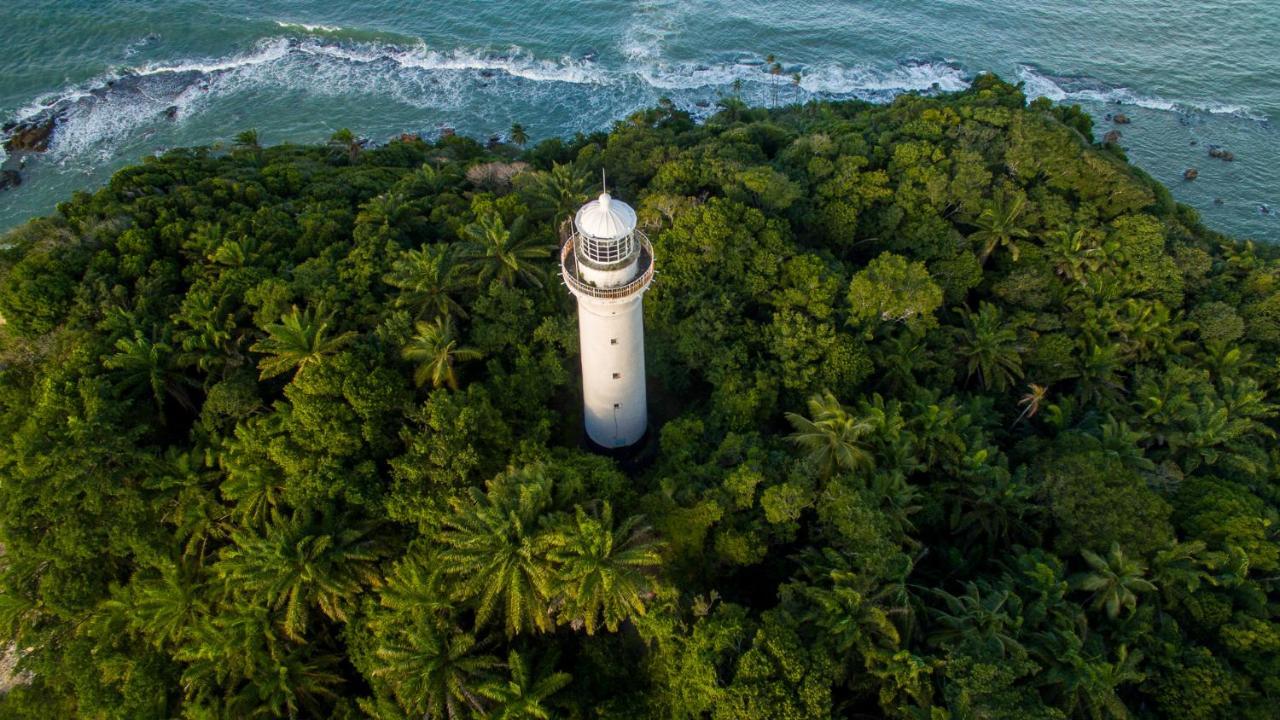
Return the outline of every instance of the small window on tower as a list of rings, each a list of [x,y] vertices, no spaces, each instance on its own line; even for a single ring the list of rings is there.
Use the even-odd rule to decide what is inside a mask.
[[[614,372],[616,373],[612,373],[612,378],[615,379],[621,379],[621,373]]]
[[[621,406],[621,404],[619,403],[614,403],[613,405],[614,409],[619,409]]]
[[[610,340],[610,344],[613,345],[617,345],[618,343],[618,339],[616,338],[611,338]]]

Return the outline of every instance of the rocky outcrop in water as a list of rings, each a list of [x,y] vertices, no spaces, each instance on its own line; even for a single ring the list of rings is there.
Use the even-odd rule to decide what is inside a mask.
[[[1114,129],[1107,132],[1103,137],[1104,144],[1113,145],[1118,143],[1122,135],[1120,131]]]
[[[49,113],[29,120],[6,124],[3,129],[7,136],[4,142],[5,150],[11,152],[19,151],[42,152],[47,150],[60,115]]]
[[[0,170],[0,191],[18,187],[22,182],[22,178],[20,173],[14,170]]]
[[[1183,178],[1188,181],[1195,180],[1198,176],[1198,169],[1193,167],[1185,170]]]
[[[1115,124],[1128,124],[1131,122],[1130,118],[1126,115],[1122,113],[1117,113],[1112,119]]]
[[[1234,154],[1231,152],[1217,146],[1210,146],[1208,152],[1209,156],[1218,159],[1229,162],[1234,161]]]

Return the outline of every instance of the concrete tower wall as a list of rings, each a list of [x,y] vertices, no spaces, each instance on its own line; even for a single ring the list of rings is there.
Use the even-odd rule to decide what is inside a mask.
[[[641,440],[647,425],[646,388],[644,372],[644,342],[642,296],[642,291],[625,303],[592,303],[591,298],[579,296],[578,303],[585,428],[590,439],[600,446],[611,448],[625,447]]]

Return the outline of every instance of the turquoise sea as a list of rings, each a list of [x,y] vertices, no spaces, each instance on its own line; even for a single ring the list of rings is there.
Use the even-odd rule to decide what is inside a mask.
[[[0,193],[0,229],[46,212],[74,189],[97,187],[119,167],[169,147],[226,142],[242,129],[256,128],[267,143],[320,141],[342,126],[378,142],[407,131],[430,137],[446,126],[484,139],[521,121],[534,139],[599,129],[663,96],[702,115],[740,78],[748,100],[762,104],[819,97],[888,100],[899,92],[961,89],[982,70],[1025,83],[1027,94],[1082,105],[1096,116],[1098,137],[1112,126],[1104,117],[1121,111],[1133,120],[1121,129],[1131,159],[1168,185],[1213,228],[1262,241],[1280,242],[1280,7],[1274,0],[999,0],[804,0],[642,0],[638,1],[504,0],[438,2],[241,0],[7,0],[0,4],[0,124],[55,112],[63,116],[47,154],[22,158],[0,156],[3,167],[16,169],[25,158],[23,186]],[[802,81],[775,87],[761,60],[769,52]],[[1210,145],[1232,151],[1234,163],[1207,157]],[[1197,181],[1181,179],[1187,167],[1199,168]]]

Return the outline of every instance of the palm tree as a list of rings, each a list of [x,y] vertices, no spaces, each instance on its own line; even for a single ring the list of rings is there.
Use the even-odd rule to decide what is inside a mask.
[[[895,395],[902,389],[916,386],[916,374],[925,371],[937,368],[939,364],[931,358],[924,332],[908,325],[901,332],[897,332],[874,343],[869,348],[878,371],[878,382]]]
[[[795,100],[798,104],[801,91],[802,75],[800,72],[792,73],[791,79],[794,92]]]
[[[342,128],[331,135],[329,145],[335,152],[346,156],[347,163],[354,164],[358,160],[363,148],[363,143],[356,137],[352,131],[346,128]]]
[[[528,135],[523,125],[519,123],[513,123],[510,129],[509,134],[510,141],[520,147],[524,147],[529,139]]]
[[[329,704],[340,696],[333,688],[344,681],[339,669],[343,658],[331,653],[316,654],[304,646],[290,651],[282,657],[268,656],[239,690],[228,699],[227,714],[232,717],[266,717],[311,718],[329,715]]]
[[[1149,446],[1150,434],[1144,430],[1132,428],[1125,421],[1116,419],[1112,414],[1108,413],[1103,421],[1096,429],[1096,434],[1102,453],[1118,460],[1123,464],[1139,472],[1148,473],[1155,471],[1156,465],[1152,460],[1146,457],[1144,449]]]
[[[1002,467],[971,463],[981,469],[955,483],[948,483],[954,490],[948,493],[954,504],[950,519],[952,531],[964,533],[988,550],[998,547],[1025,527],[1025,518],[1032,512],[1036,487],[1026,482],[1020,473],[1014,474]],[[977,451],[985,456],[987,449]]]
[[[450,512],[439,515],[433,538],[441,547],[438,558],[440,576],[452,590],[455,601],[475,603],[476,625],[481,627],[502,614],[506,633],[510,637],[522,632],[549,631],[552,627],[549,603],[556,573],[546,555],[556,539],[540,529],[540,523],[550,503],[550,481],[537,465],[503,475],[490,483],[486,494],[473,488],[469,494],[449,501]]]
[[[931,645],[948,646],[957,641],[975,640],[1003,657],[1011,653],[1016,655],[1023,654],[1025,650],[1015,636],[1020,617],[1005,607],[1012,601],[1017,602],[1017,596],[1006,590],[996,590],[979,581],[966,583],[965,593],[958,597],[940,589],[934,589],[934,593],[944,601],[945,609],[933,609],[931,612],[940,628],[931,634],[928,639]]]
[[[449,246],[430,245],[419,249],[409,250],[394,262],[391,271],[383,279],[387,284],[402,290],[395,298],[395,305],[411,308],[418,319],[451,315],[466,318],[467,314],[462,306],[453,296],[461,287]]]
[[[435,719],[460,720],[482,714],[486,708],[480,688],[492,682],[493,672],[500,664],[496,657],[478,652],[479,647],[474,636],[452,627],[444,627],[428,621],[401,626],[392,641],[375,649],[372,676],[387,681],[401,706],[414,715]]]
[[[1122,373],[1125,366],[1121,347],[1106,337],[1095,341],[1085,336],[1083,340],[1084,346],[1082,352],[1076,353],[1076,371],[1079,376],[1077,391],[1083,400],[1096,405],[1114,405],[1125,390],[1125,382]]]
[[[229,370],[245,363],[246,359],[243,350],[244,331],[237,326],[230,304],[226,299],[216,299],[211,291],[192,288],[186,295],[178,322],[181,326],[175,333],[176,344],[181,348],[179,363],[186,366],[194,366],[209,375],[225,376]]]
[[[402,358],[417,363],[414,375],[415,383],[420,387],[430,380],[435,389],[445,385],[456,390],[459,385],[454,363],[482,358],[482,353],[473,347],[459,346],[451,316],[445,315],[430,323],[419,321],[415,324],[417,333],[402,350]]]
[[[239,133],[235,136],[233,150],[246,153],[252,156],[256,162],[261,162],[262,158],[262,149],[258,132],[254,129],[249,129]]]
[[[481,285],[487,285],[489,281],[495,279],[510,287],[522,282],[541,288],[545,270],[534,262],[552,256],[553,245],[541,243],[532,235],[522,237],[523,222],[519,219],[509,230],[498,212],[491,210],[480,216],[477,221],[463,228],[464,241],[460,250],[460,257],[464,263],[475,269],[477,280]]]
[[[1156,553],[1153,565],[1153,577],[1168,604],[1176,605],[1181,598],[1192,597],[1204,584],[1219,585],[1219,579],[1207,571],[1215,568],[1226,558],[1220,553],[1206,552],[1206,544],[1202,541],[1179,542],[1175,540],[1169,547]]]
[[[150,395],[158,411],[163,413],[165,396],[172,397],[188,410],[194,408],[185,387],[194,384],[175,367],[173,348],[164,342],[154,342],[144,337],[141,331],[135,331],[133,339],[123,338],[116,341],[116,353],[104,359],[103,363],[106,368],[119,371],[116,376],[123,388],[130,392],[144,391]]]
[[[960,313],[962,327],[955,330],[957,336],[956,353],[967,361],[968,377],[978,374],[984,388],[1002,390],[1016,379],[1022,377],[1020,353],[1021,349],[1017,343],[1018,333],[1005,322],[998,307],[984,301],[980,305],[977,314],[963,308]]]
[[[910,537],[916,529],[910,517],[923,509],[920,489],[908,482],[900,465],[886,463],[894,469],[873,472],[866,486],[873,498],[879,498],[880,510],[889,528],[905,543],[912,544],[916,541]],[[911,451],[911,446],[904,444],[902,448]]]
[[[117,609],[126,611],[131,630],[140,634],[157,648],[182,642],[198,619],[209,611],[206,591],[202,587],[194,567],[165,560],[159,568],[159,576],[145,580],[136,579],[127,586],[127,593],[104,603],[107,610]]]
[[[232,543],[215,567],[231,592],[241,595],[246,602],[259,602],[274,609],[284,609],[282,629],[287,636],[297,641],[304,641],[312,605],[333,621],[346,621],[362,589],[380,583],[378,563],[384,552],[383,544],[374,536],[375,524],[367,521],[355,522],[332,511],[323,513],[317,521],[312,512],[298,510],[286,520],[277,516],[263,532],[244,530],[232,534]]]
[[[1008,246],[1012,258],[1016,261],[1019,255],[1018,240],[1028,237],[1028,230],[1019,223],[1026,204],[1026,196],[1019,191],[1011,195],[1003,191],[997,191],[992,200],[971,223],[979,229],[968,236],[981,247],[979,256],[980,264],[985,265],[990,256],[998,246]]]
[[[259,134],[255,129],[247,129],[237,134],[234,139],[236,146],[243,149],[260,149],[260,143]]]
[[[778,77],[781,75],[782,69],[781,65],[776,61],[776,56],[770,53],[766,55],[765,60],[766,70],[771,76],[771,97],[772,99],[771,106],[776,106],[778,92],[777,87]]]
[[[301,312],[294,304],[290,312],[281,316],[281,323],[267,326],[268,337],[251,346],[249,350],[267,355],[259,364],[261,380],[272,378],[296,368],[300,372],[310,365],[317,363],[324,357],[335,353],[355,337],[357,333],[349,331],[332,338],[327,337],[331,318],[320,319],[317,312],[310,309]]]
[[[553,716],[545,704],[548,698],[568,685],[571,679],[569,674],[555,670],[556,655],[554,651],[546,654],[535,666],[513,649],[508,656],[507,667],[510,679],[505,682],[495,682],[479,691],[494,704],[487,711],[486,717],[492,720],[549,720]]]
[[[717,102],[717,106],[730,122],[736,122],[739,118],[748,108],[747,103],[741,99],[740,95],[741,83],[741,79],[734,80],[735,93],[733,96],[720,98]]]
[[[1118,543],[1113,542],[1109,552],[1105,558],[1087,549],[1082,551],[1082,555],[1093,570],[1075,576],[1071,581],[1072,587],[1093,592],[1092,605],[1094,609],[1105,608],[1108,618],[1116,619],[1124,607],[1133,612],[1138,604],[1138,593],[1156,591],[1156,586],[1144,578],[1147,568],[1140,560],[1125,557]]]
[[[1088,287],[1091,279],[1108,261],[1108,250],[1104,241],[1098,237],[1100,233],[1082,226],[1073,232],[1069,230],[1061,230],[1050,235],[1045,244],[1046,253],[1057,274],[1078,287]]]
[[[872,457],[862,442],[862,438],[874,429],[874,425],[865,419],[852,417],[831,392],[827,391],[819,395],[812,396],[808,401],[810,419],[795,413],[787,413],[786,417],[796,431],[787,438],[808,452],[807,459],[817,467],[820,474],[826,479],[838,471],[868,470],[874,465]]]
[[[548,555],[558,566],[558,589],[562,604],[557,613],[576,629],[584,628],[589,636],[601,625],[615,633],[620,623],[634,616],[645,614],[644,600],[654,593],[650,573],[661,564],[661,558],[648,528],[641,526],[639,516],[629,517],[615,528],[610,503],[604,502],[599,517],[592,517],[579,506],[567,530],[561,532],[555,547]]]
[[[202,616],[189,631],[189,637],[173,649],[173,658],[185,664],[181,680],[188,701],[192,706],[207,705],[217,706],[234,694],[237,688],[251,692],[255,681],[273,682],[272,677],[279,672],[274,660],[289,655],[289,643],[277,633],[272,610],[260,604],[248,603],[227,603],[218,612]],[[240,701],[249,704],[247,698]]]
[[[906,604],[894,607],[888,601],[898,590],[897,586],[877,587],[879,580],[874,574],[849,571],[847,561],[836,551],[827,548],[821,554],[811,551],[804,557],[817,566],[806,568],[805,573],[812,576],[812,583],[799,586],[799,594],[810,603],[803,615],[803,620],[819,630],[819,636],[836,651],[836,656],[845,659],[844,673],[863,671],[862,660],[879,650],[894,651],[901,646],[901,634],[891,618],[891,613],[906,613]]]
[[[519,176],[522,188],[527,188],[530,207],[534,209],[540,218],[544,216],[555,222],[570,217],[587,198],[588,176],[576,166],[571,163],[553,163],[551,170],[547,172],[523,173]]]
[[[1047,395],[1047,387],[1029,382],[1028,387],[1028,392],[1019,400],[1019,404],[1023,409],[1012,425],[1016,425],[1025,418],[1030,418],[1035,416],[1038,412]]]
[[[197,485],[179,489],[171,502],[167,503],[167,511],[163,516],[164,521],[173,526],[174,539],[181,543],[182,560],[190,560],[199,566],[203,566],[207,558],[211,541],[217,542],[227,536],[226,507],[216,499],[216,491]]]
[[[380,249],[390,244],[402,247],[408,245],[427,232],[427,221],[420,208],[411,201],[404,193],[397,191],[389,191],[371,198],[362,205],[356,219],[357,226],[354,233],[354,237],[358,243],[367,238],[373,240],[373,247]]]
[[[262,467],[257,463],[249,465],[227,473],[226,479],[218,486],[222,496],[233,504],[230,515],[239,525],[246,527],[259,527],[270,518],[272,511],[276,509],[282,500],[286,481],[270,467]],[[235,448],[239,443],[232,443],[230,447]],[[234,452],[229,448],[227,452]]]
[[[408,625],[427,624],[439,630],[456,625],[457,605],[447,593],[451,588],[441,582],[436,555],[425,541],[413,543],[404,556],[392,567],[378,593],[378,605],[390,612],[372,614],[370,627],[377,636],[394,636]]]
[[[1090,720],[1126,720],[1133,716],[1117,693],[1121,684],[1142,682],[1147,676],[1136,668],[1143,658],[1141,651],[1130,652],[1125,645],[1117,647],[1117,661],[1109,662],[1104,658],[1088,658],[1076,648],[1050,659],[1050,669],[1044,673],[1044,684],[1057,688],[1053,695],[1060,706],[1074,717],[1084,717]]]

